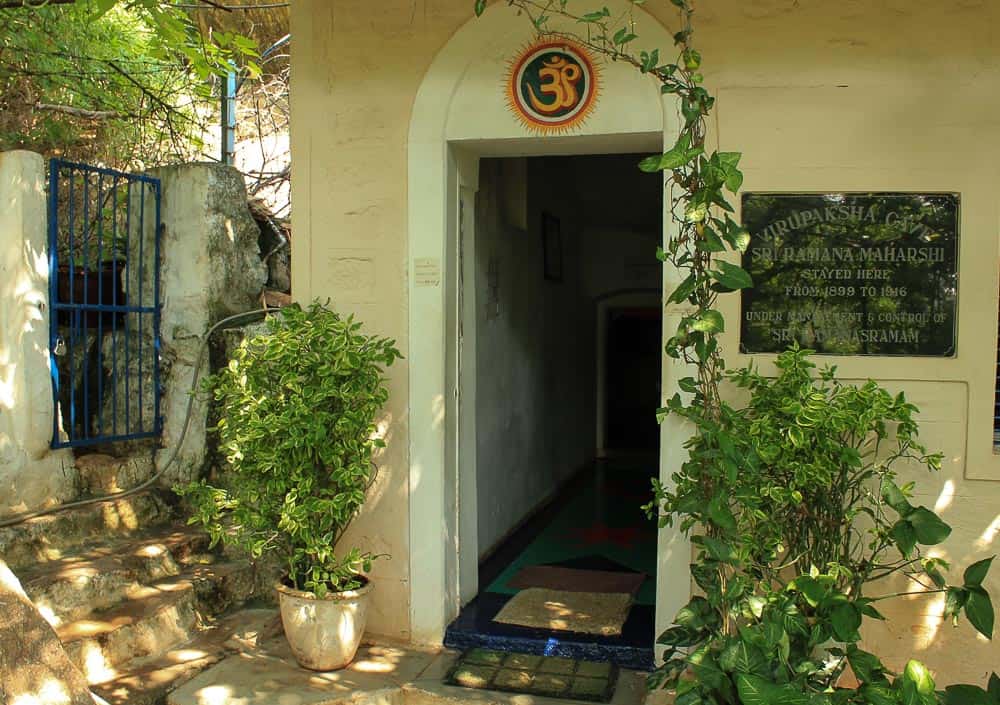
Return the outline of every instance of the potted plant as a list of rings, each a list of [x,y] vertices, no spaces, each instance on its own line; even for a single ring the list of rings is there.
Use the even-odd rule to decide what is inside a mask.
[[[376,418],[389,397],[383,370],[401,356],[391,339],[366,335],[353,317],[344,318],[316,302],[305,310],[294,304],[268,320],[266,333],[245,339],[226,366],[206,382],[218,405],[219,420],[215,428],[227,467],[212,484],[203,480],[178,489],[194,508],[190,523],[203,524],[215,542],[235,546],[253,559],[273,558],[282,560],[285,573],[277,588],[283,625],[293,653],[302,666],[319,671],[345,667],[353,659],[364,630],[371,583],[365,575],[376,556],[357,547],[342,549],[338,544],[364,502],[376,475],[372,454],[385,444],[377,435]]]

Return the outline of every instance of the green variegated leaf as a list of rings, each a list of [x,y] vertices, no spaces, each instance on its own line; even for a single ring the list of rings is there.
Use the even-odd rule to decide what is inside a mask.
[[[753,287],[753,281],[750,275],[745,270],[738,266],[730,263],[724,260],[717,260],[718,269],[709,271],[710,276],[729,290],[736,290]]]
[[[725,328],[724,318],[718,311],[712,310],[705,311],[690,324],[693,330],[709,333],[720,333],[724,332]]]
[[[979,561],[969,566],[964,573],[964,587],[968,588],[981,586],[987,575],[995,556]]]
[[[968,588],[968,596],[964,606],[965,614],[975,629],[988,638],[992,638],[994,626],[994,609],[989,594],[981,587]]]
[[[938,545],[948,538],[951,533],[951,527],[943,521],[933,512],[925,507],[919,507],[907,515],[906,519],[913,528],[917,542],[923,545]]]

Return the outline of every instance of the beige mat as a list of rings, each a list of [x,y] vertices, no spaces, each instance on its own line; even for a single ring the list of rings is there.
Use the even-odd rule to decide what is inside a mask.
[[[606,636],[621,636],[623,625],[627,618],[632,602],[632,595],[625,593],[602,593],[562,591],[543,588],[529,588],[521,591],[511,598],[494,618],[496,622],[532,628],[566,631]]]

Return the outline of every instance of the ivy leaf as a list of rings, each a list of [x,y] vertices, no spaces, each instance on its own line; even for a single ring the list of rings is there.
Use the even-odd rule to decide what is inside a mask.
[[[742,153],[738,152],[718,152],[717,155],[720,163],[729,168],[736,168],[742,157]]]
[[[709,252],[724,252],[726,248],[722,240],[712,228],[705,226],[702,231],[702,239],[698,243],[699,248]]]
[[[945,690],[944,705],[996,705],[997,700],[991,696],[988,692],[974,685],[962,684],[946,686]]]
[[[862,616],[857,606],[852,603],[845,603],[836,607],[831,613],[830,618],[834,633],[840,641],[847,642],[851,642],[859,640],[860,636],[858,632],[862,622]]]
[[[476,0],[475,5],[475,15],[478,17],[482,15],[486,7],[486,0]]]
[[[810,698],[806,694],[794,690],[788,685],[776,685],[760,677],[740,672],[737,676],[737,687],[742,705],[810,705]]]
[[[682,303],[687,300],[697,287],[697,280],[694,274],[689,274],[678,286],[671,294],[668,298],[668,303]]]
[[[637,35],[628,31],[627,28],[622,28],[616,32],[613,38],[613,43],[616,45],[623,45],[635,40]]]
[[[858,692],[865,698],[865,702],[871,705],[898,705],[899,701],[890,687],[882,684],[865,684]]]
[[[902,555],[907,558],[911,555],[916,546],[917,540],[916,533],[913,526],[905,519],[899,519],[893,526],[890,531],[890,535],[895,542]]]
[[[911,512],[906,518],[914,530],[918,542],[923,545],[938,545],[948,538],[952,530],[950,526],[943,521],[933,512],[925,507],[919,507]]]
[[[993,672],[990,677],[987,689],[991,696],[993,696],[1000,703],[1000,676],[995,672]]]
[[[995,557],[994,556],[977,562],[968,567],[964,573],[964,588],[981,587],[981,586]]]
[[[722,333],[725,329],[724,318],[719,312],[713,309],[709,309],[701,313],[691,324],[692,330],[708,333]]]
[[[750,233],[746,230],[737,226],[724,235],[727,241],[734,249],[744,254],[749,246],[751,239]]]
[[[796,578],[789,586],[790,589],[795,589],[801,593],[812,607],[816,607],[824,598],[828,591],[827,587],[811,576],[805,575]]]
[[[753,281],[750,275],[745,270],[738,266],[723,260],[718,260],[719,269],[709,271],[711,277],[730,290],[736,290],[753,287]]]
[[[702,544],[710,556],[715,560],[723,563],[734,564],[735,560],[731,546],[723,541],[712,537],[703,536],[691,541]]]
[[[683,53],[682,57],[685,64],[685,68],[691,71],[697,70],[700,67],[702,59],[701,55],[696,49],[688,48]]]
[[[975,587],[968,590],[968,597],[964,605],[965,615],[973,626],[978,631],[989,639],[992,639],[994,624],[994,609],[988,593],[982,587]]]
[[[951,587],[946,590],[946,597],[943,616],[953,618],[956,622],[958,616],[968,600],[969,596],[969,592],[963,588]]]
[[[930,577],[937,588],[945,588],[947,582],[945,576],[940,570],[940,566],[947,567],[947,563],[941,559],[937,558],[930,558],[922,561],[922,565],[926,574]]]
[[[594,23],[599,22],[606,17],[610,16],[610,11],[606,8],[601,9],[603,10],[588,13],[583,15],[580,19],[581,22],[590,23]]]
[[[654,49],[650,52],[642,51],[640,55],[641,63],[641,70],[643,73],[647,73],[655,69],[659,61],[659,53],[658,49]]]
[[[692,377],[686,377],[679,380],[678,383],[679,388],[684,392],[693,393],[697,392],[698,388],[697,381]]]
[[[692,223],[703,223],[708,215],[708,206],[703,203],[698,204],[692,203],[685,208],[685,221]]]
[[[703,639],[702,635],[685,627],[679,626],[674,626],[669,628],[658,638],[656,643],[664,646],[679,647],[683,648],[697,644]]]
[[[710,519],[718,526],[722,529],[728,532],[736,531],[737,526],[736,521],[725,497],[721,493],[715,495],[709,503],[708,514]]]
[[[719,658],[719,664],[723,670],[732,673],[766,675],[768,663],[766,658],[759,648],[741,639],[733,642],[722,651]]]
[[[914,509],[908,501],[900,488],[894,483],[890,481],[883,487],[882,494],[883,500],[901,516],[906,516]]]
[[[686,132],[679,137],[676,144],[669,150],[660,155],[653,155],[641,161],[639,165],[640,170],[649,173],[660,171],[677,169],[687,164],[704,152],[704,147],[699,145],[692,148],[690,142],[690,135]]]
[[[690,655],[687,660],[693,672],[699,681],[711,688],[716,689],[722,688],[726,675],[722,670],[712,652],[708,646],[703,646]]]
[[[848,645],[847,655],[848,661],[856,677],[862,682],[866,683],[871,682],[877,679],[884,673],[885,667],[876,655],[857,648],[854,644]]]
[[[933,698],[935,691],[935,685],[934,681],[925,665],[918,661],[910,659],[907,664],[904,670],[903,677],[904,681],[913,684],[917,693],[921,696],[928,696]],[[936,701],[930,700],[931,704]]]

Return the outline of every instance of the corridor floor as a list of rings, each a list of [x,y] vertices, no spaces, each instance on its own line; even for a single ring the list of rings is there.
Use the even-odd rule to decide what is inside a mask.
[[[575,478],[558,497],[511,536],[480,566],[480,594],[466,606],[447,632],[446,646],[460,649],[479,647],[591,660],[610,661],[624,667],[644,670],[651,667],[654,621],[657,522],[647,519],[640,507],[651,499],[650,479],[657,473],[656,458],[645,460],[599,460]],[[538,629],[498,623],[493,618],[519,590],[510,583],[522,569],[531,566],[555,566],[585,570],[643,574],[645,578],[636,594],[620,636],[598,636],[559,630]]]

